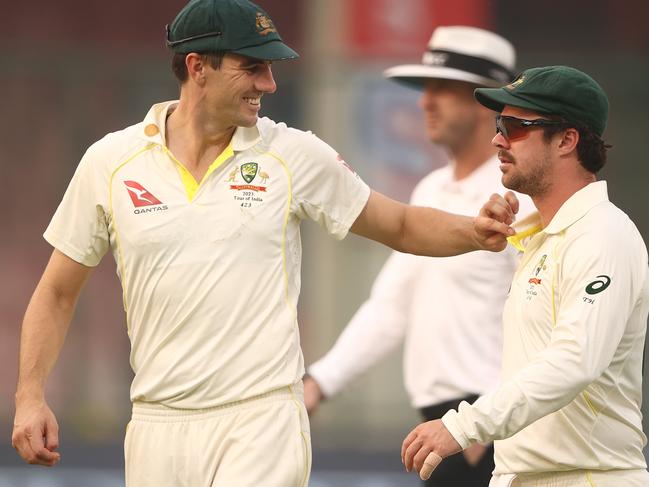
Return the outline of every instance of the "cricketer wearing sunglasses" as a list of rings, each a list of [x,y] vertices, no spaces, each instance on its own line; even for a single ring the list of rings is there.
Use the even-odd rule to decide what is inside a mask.
[[[601,87],[590,76],[567,66],[527,69],[509,86],[497,89],[480,88],[475,91],[476,100],[499,114],[496,119],[497,132],[492,142],[498,148],[504,186],[531,196],[539,212],[514,225],[518,233],[509,241],[521,251],[521,258],[504,310],[503,376],[500,387],[471,404],[464,402],[438,420],[420,424],[404,440],[401,453],[407,470],[416,469],[424,478],[445,457],[458,452],[476,442],[495,441],[495,468],[490,486],[563,486],[632,487],[649,485],[649,477],[642,451],[647,439],[642,430],[640,413],[643,351],[649,305],[649,279],[646,246],[632,221],[608,200],[606,181],[597,181],[596,174],[605,164],[607,146],[601,139],[607,122],[608,100]]]

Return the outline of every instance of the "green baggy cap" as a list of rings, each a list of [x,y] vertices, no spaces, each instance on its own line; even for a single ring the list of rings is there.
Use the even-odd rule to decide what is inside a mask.
[[[235,53],[267,61],[298,58],[298,54],[284,43],[268,14],[258,6],[247,0],[191,0],[180,12],[167,29],[167,45],[173,52],[184,54],[192,52],[202,53],[219,51]]]
[[[560,116],[571,122],[584,124],[601,137],[606,127],[609,107],[608,98],[599,84],[588,75],[576,69],[566,66],[549,66],[528,69],[522,72],[512,83],[501,88],[478,88],[473,92],[477,101],[491,110],[501,112],[505,105],[531,110],[541,113]]]

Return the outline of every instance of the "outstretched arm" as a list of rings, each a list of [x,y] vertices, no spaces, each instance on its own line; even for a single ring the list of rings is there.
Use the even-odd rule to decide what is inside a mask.
[[[27,308],[22,327],[19,366],[19,375],[16,396],[16,412],[12,440],[12,445],[27,463],[51,466],[59,462],[60,456],[55,450],[58,446],[58,425],[54,415],[45,401],[44,392],[45,383],[62,347],[73,312],[81,289],[90,274],[92,268],[81,265],[55,249]]]
[[[365,207],[351,227],[352,232],[379,242],[401,252],[440,257],[456,255],[475,250],[502,251],[506,246],[506,238],[515,232],[509,227],[518,208],[517,201],[513,193],[508,193],[505,198],[494,195],[485,205],[477,218],[461,216],[430,208],[411,206],[395,201],[373,190]]]

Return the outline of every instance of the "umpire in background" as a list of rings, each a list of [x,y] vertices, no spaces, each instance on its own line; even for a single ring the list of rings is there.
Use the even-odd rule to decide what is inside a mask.
[[[310,376],[305,379],[305,400],[308,411],[313,411],[323,397],[332,397],[359,375],[376,364],[405,341],[404,380],[412,404],[426,420],[439,418],[462,401],[472,402],[480,395],[495,387],[499,377],[502,343],[502,309],[516,264],[516,251],[511,247],[504,252],[489,255],[483,252],[443,259],[420,258],[396,252],[391,255],[374,283],[370,297],[360,308],[329,353],[308,368]],[[515,50],[507,40],[492,32],[466,26],[446,26],[435,29],[421,64],[395,66],[385,72],[386,77],[423,91],[419,103],[424,116],[426,132],[431,141],[442,146],[448,151],[450,163],[426,176],[413,191],[411,204],[443,208],[448,211],[472,214],[494,193],[503,193],[496,150],[490,143],[493,133],[493,114],[474,100],[473,91],[476,87],[501,86],[511,80],[515,62]],[[426,486],[487,486],[494,468],[492,444],[476,444],[443,464],[427,482]],[[521,214],[529,213],[533,207],[528,197],[521,197]]]

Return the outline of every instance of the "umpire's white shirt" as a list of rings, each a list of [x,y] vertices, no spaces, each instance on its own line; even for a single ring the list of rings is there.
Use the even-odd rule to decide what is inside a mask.
[[[517,262],[516,250],[510,248],[500,253],[481,251],[448,258],[421,257],[395,252],[390,256],[374,283],[370,297],[358,310],[329,353],[307,369],[327,396],[331,396],[396,348],[405,340],[404,359],[405,384],[414,407],[424,407],[473,394],[481,394],[494,388],[499,377],[502,342],[502,309]],[[504,193],[498,159],[494,156],[462,180],[455,180],[453,164],[429,173],[415,188],[411,200],[412,205],[433,207],[460,214],[475,215],[493,193]],[[521,214],[529,214],[534,206],[525,195],[521,200]]]
[[[301,251],[299,225],[303,218],[314,219],[336,237],[342,238],[365,206],[370,190],[332,148],[313,135],[261,118],[253,128],[237,128],[229,147],[213,162],[202,181],[197,183],[167,148],[164,139],[166,117],[175,102],[154,105],[143,122],[107,136],[88,148],[45,235],[52,245],[76,261],[94,267],[110,247],[113,252],[122,286],[131,346],[131,364],[135,373],[130,399],[186,409],[203,409],[255,396],[298,382],[304,373],[296,316],[296,303],[299,295]]]
[[[474,442],[496,439],[495,474],[573,470],[641,469],[646,467],[642,451],[647,439],[641,429],[641,389],[643,352],[649,302],[649,279],[646,247],[633,222],[608,200],[605,181],[588,184],[566,201],[545,229],[538,222],[521,233],[524,253],[505,307],[504,326],[503,384],[494,392],[480,398],[473,405],[461,404],[459,412],[449,411],[442,421],[463,448]]]

